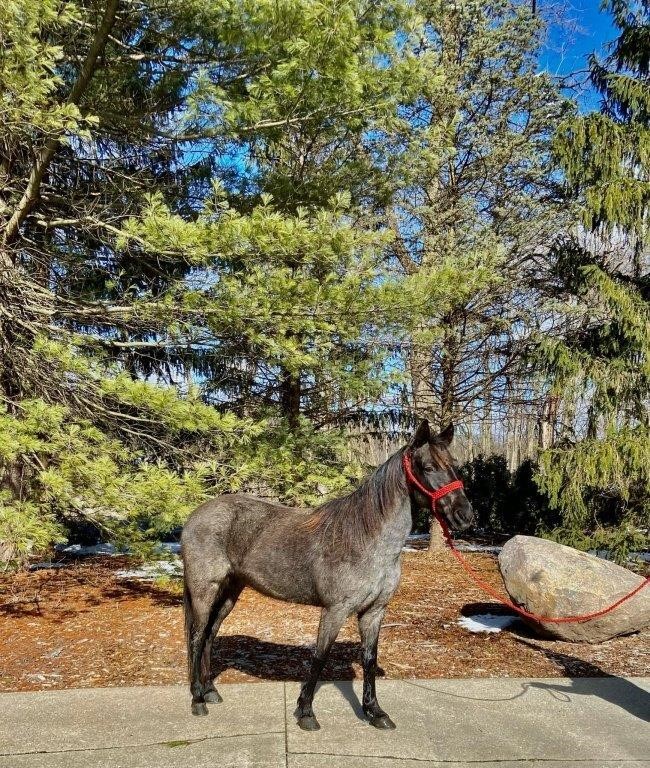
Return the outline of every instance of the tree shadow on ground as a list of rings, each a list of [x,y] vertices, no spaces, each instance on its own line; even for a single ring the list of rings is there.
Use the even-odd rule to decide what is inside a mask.
[[[68,556],[57,560],[52,568],[40,568],[35,571],[19,573],[14,579],[7,576],[0,578],[0,616],[15,618],[27,617],[44,618],[54,623],[62,623],[101,605],[107,601],[116,602],[145,596],[155,604],[163,606],[181,605],[182,599],[182,585],[180,580],[157,582],[116,577],[118,569],[130,570],[139,567],[140,563],[124,556],[116,556],[107,561],[103,556],[81,558]]]
[[[0,595],[0,615],[14,618],[27,617],[42,618],[46,616],[48,621],[59,624],[100,606],[107,601],[117,602],[145,596],[158,605],[169,606],[179,606],[182,601],[181,596],[165,587],[149,582],[127,581],[122,582],[112,582],[100,587],[95,594],[89,592],[63,604],[55,593],[56,585],[45,585],[20,595],[10,595],[5,599]]]
[[[164,585],[161,586],[151,581],[125,579],[105,589],[104,594],[106,598],[118,600],[123,599],[130,599],[134,597],[146,597],[158,605],[165,606],[178,606],[182,605],[182,596],[179,592]]]

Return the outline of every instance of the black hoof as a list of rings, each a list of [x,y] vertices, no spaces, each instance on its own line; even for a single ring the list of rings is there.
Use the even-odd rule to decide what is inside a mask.
[[[316,731],[320,729],[320,725],[315,716],[303,716],[298,718],[298,725],[302,730],[309,731]]]
[[[379,729],[390,730],[396,729],[396,725],[387,714],[385,714],[378,716],[368,716],[368,720],[370,724],[374,727]]]
[[[210,703],[221,703],[223,700],[217,690],[213,689],[205,692],[204,697],[205,702]]]
[[[193,715],[198,716],[204,716],[208,715],[208,710],[207,705],[203,702],[192,702],[191,707],[191,711]]]

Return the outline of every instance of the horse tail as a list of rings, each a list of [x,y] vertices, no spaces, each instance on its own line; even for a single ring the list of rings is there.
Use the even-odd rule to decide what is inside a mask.
[[[183,599],[184,621],[188,671],[188,675],[191,681],[192,675],[192,639],[194,623],[194,611],[193,611],[191,595],[186,578],[184,578]]]

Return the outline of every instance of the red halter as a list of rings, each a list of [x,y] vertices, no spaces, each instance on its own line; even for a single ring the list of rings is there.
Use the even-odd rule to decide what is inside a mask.
[[[443,497],[455,490],[461,489],[465,486],[462,481],[458,479],[446,484],[435,490],[430,489],[423,485],[413,472],[410,454],[405,452],[402,458],[403,467],[408,482],[416,488],[428,498],[431,504],[432,512],[438,517],[436,502]]]

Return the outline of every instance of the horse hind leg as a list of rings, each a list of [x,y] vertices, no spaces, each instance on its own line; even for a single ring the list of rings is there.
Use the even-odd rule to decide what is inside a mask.
[[[204,575],[199,579],[190,579],[186,568],[184,591],[184,597],[188,667],[192,700],[191,710],[194,715],[208,715],[208,710],[205,701],[205,692],[202,671],[204,651],[211,632],[214,619],[218,611],[220,599],[227,587],[227,572],[223,573],[219,579],[212,576],[207,580]]]
[[[222,623],[234,607],[244,586],[238,582],[232,581],[213,607],[211,619],[211,625],[208,629],[207,638],[201,661],[201,681],[204,693],[204,702],[209,703],[220,703],[222,699],[215,686],[211,671],[211,659],[213,643]]]

